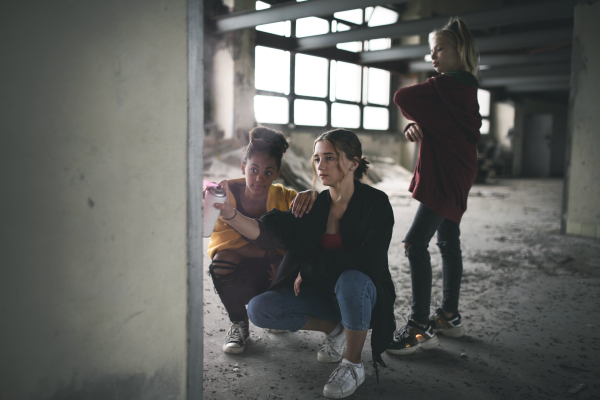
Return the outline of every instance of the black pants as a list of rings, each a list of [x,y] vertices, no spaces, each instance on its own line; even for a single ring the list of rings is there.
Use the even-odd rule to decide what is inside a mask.
[[[229,316],[231,322],[244,322],[248,325],[248,320],[247,311],[245,306],[254,297],[265,292],[271,284],[269,272],[270,268],[268,260],[263,258],[242,258],[238,265],[216,260],[209,266],[209,273],[212,277],[215,288]],[[223,269],[234,270],[228,274],[218,274],[215,270]]]
[[[458,312],[458,306],[463,267],[462,254],[460,244],[460,224],[443,217],[421,204],[418,209],[413,222],[403,242],[409,244],[407,255],[410,266],[412,286],[412,303],[411,318],[419,323],[426,324],[429,318],[431,297],[432,279],[432,269],[428,247],[433,235],[437,232],[437,244],[440,250],[442,258],[443,286],[443,297],[441,309],[452,314]]]

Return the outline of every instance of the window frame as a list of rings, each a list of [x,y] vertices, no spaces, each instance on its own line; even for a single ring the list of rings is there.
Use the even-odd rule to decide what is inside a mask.
[[[355,105],[359,106],[359,119],[360,123],[359,128],[352,128],[357,130],[376,133],[377,132],[387,132],[392,131],[393,115],[393,107],[394,103],[390,100],[387,106],[368,102],[368,83],[365,85],[365,68],[371,68],[364,65],[351,63],[346,61],[341,61],[347,63],[356,65],[361,68],[360,79],[360,100],[357,102],[337,99],[331,102],[331,61],[340,61],[331,58],[316,56],[327,60],[327,72],[326,93],[325,97],[316,97],[304,95],[295,94],[296,63],[296,54],[304,54],[314,56],[314,54],[300,52],[290,51],[290,55],[289,94],[278,93],[254,88],[257,95],[283,97],[288,99],[288,114],[289,118],[287,124],[267,123],[262,123],[275,126],[300,126],[307,129],[337,128],[331,125],[332,120],[331,115],[332,104],[337,103]],[[298,99],[325,102],[327,115],[325,126],[303,125],[297,125],[294,120],[294,100]],[[388,129],[382,130],[364,128],[364,107],[371,107],[384,108],[388,110]],[[323,18],[328,20],[331,28],[332,21],[349,25],[362,26],[346,21],[332,17],[330,18]],[[296,20],[291,20],[291,37],[296,38]],[[388,84],[389,96],[392,96],[392,77],[390,71],[390,78]],[[364,21],[365,9],[363,6],[363,21],[362,25],[367,25]],[[270,47],[262,44],[263,47]]]

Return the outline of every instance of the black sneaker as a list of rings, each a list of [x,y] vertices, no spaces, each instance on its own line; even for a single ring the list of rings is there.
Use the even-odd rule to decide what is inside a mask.
[[[226,340],[223,346],[223,352],[228,353],[242,353],[249,338],[249,330],[247,325],[243,322],[234,322],[225,337]]]
[[[448,319],[446,318],[442,309],[438,307],[434,313],[429,317],[433,332],[439,332],[449,337],[461,337],[465,334],[465,329],[462,323],[460,314],[458,312],[452,317]]]
[[[432,329],[431,324],[428,324],[425,329],[411,320],[409,320],[407,324],[395,332],[393,341],[386,350],[389,353],[397,355],[405,355],[413,353],[417,348],[421,348],[424,350],[428,350],[437,347],[439,343],[438,339]]]

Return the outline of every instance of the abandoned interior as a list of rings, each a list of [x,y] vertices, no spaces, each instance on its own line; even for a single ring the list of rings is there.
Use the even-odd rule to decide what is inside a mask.
[[[202,235],[202,190],[206,182],[240,177],[241,154],[252,128],[265,125],[289,136],[290,149],[284,158],[279,183],[299,191],[311,188],[313,140],[331,128],[347,128],[357,134],[373,169],[363,182],[387,192],[396,220],[388,258],[397,296],[394,312],[400,327],[411,305],[410,269],[401,244],[419,204],[407,191],[420,149],[402,134],[408,122],[391,99],[398,89],[423,82],[437,74],[431,62],[428,34],[458,16],[469,25],[479,52],[481,139],[477,146],[479,171],[461,227],[464,270],[460,305],[467,331],[463,338],[440,338],[440,347],[403,356],[386,355],[376,383],[369,346],[363,350],[367,379],[349,399],[515,399],[600,399],[600,77],[592,69],[600,63],[600,0],[273,0],[21,1],[9,0],[0,5],[1,92],[0,179],[2,183],[0,237],[0,305],[1,315],[0,400],[127,399],[311,399],[323,397],[323,385],[333,368],[314,359],[324,337],[309,331],[275,334],[253,326],[247,350],[241,354],[224,354],[220,348],[230,323],[208,276],[207,238]],[[433,297],[441,297],[441,256],[432,242]]]

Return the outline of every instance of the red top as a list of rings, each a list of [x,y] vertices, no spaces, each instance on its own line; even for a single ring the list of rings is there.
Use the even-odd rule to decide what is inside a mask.
[[[476,144],[480,139],[481,118],[477,98],[477,87],[465,84],[447,74],[442,74],[428,80],[424,83],[400,89],[395,94],[394,101],[407,119],[414,121],[422,128],[423,138],[420,143],[419,155],[409,189],[413,197],[430,209],[443,217],[458,223],[466,210],[468,193],[474,182],[478,171]]]
[[[327,250],[342,250],[343,246],[340,233],[336,234],[329,234],[325,233],[322,237],[320,242],[322,249]]]

